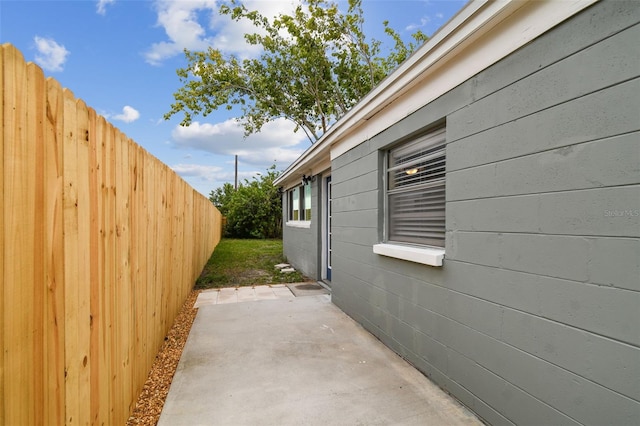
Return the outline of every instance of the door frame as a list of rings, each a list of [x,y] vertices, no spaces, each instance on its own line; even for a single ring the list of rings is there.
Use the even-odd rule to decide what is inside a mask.
[[[323,183],[323,195],[322,204],[323,208],[322,227],[322,279],[330,283],[332,278],[332,267],[331,263],[332,257],[331,225],[332,217],[332,190],[331,175],[330,175],[323,178],[322,185]]]

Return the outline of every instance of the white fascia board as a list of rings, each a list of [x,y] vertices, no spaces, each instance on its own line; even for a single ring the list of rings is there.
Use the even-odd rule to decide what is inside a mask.
[[[274,185],[279,186],[293,186],[295,182],[291,179],[298,180],[303,173],[306,174],[312,175],[312,171],[309,169],[315,169],[319,167],[315,164],[322,163],[320,164],[330,163],[330,154],[329,156],[330,145],[323,143],[324,139],[323,137],[312,145],[287,167],[283,173],[274,181]]]
[[[331,168],[331,162],[329,152],[329,146],[327,145],[323,155],[314,155],[311,160],[304,163],[299,167],[292,171],[293,167],[293,164],[274,181],[274,185],[282,187],[285,191],[301,184],[301,176],[304,174],[308,176],[314,176],[320,173],[325,172]]]

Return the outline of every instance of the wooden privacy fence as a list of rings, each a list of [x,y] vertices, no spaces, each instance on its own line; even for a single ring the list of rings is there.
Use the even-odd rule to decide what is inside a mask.
[[[34,64],[26,64],[19,51],[7,43],[1,47],[0,80],[2,92],[0,142],[0,311],[0,424],[15,425],[64,424],[125,424],[166,334],[203,267],[220,239],[221,215],[213,205],[167,167],[85,105]]]

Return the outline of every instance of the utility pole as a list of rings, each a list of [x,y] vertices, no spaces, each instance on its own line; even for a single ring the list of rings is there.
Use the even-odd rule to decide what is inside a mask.
[[[235,158],[235,182],[234,189],[237,190],[238,186],[238,156],[236,153]]]

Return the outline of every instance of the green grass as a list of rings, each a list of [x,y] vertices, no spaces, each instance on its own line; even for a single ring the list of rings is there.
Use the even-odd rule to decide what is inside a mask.
[[[283,253],[282,240],[269,239],[265,240],[251,239],[228,239],[224,238],[219,243],[195,284],[196,289],[216,288],[299,282],[308,281],[308,278],[297,271],[292,273],[282,273],[273,266],[280,263],[286,263]]]

